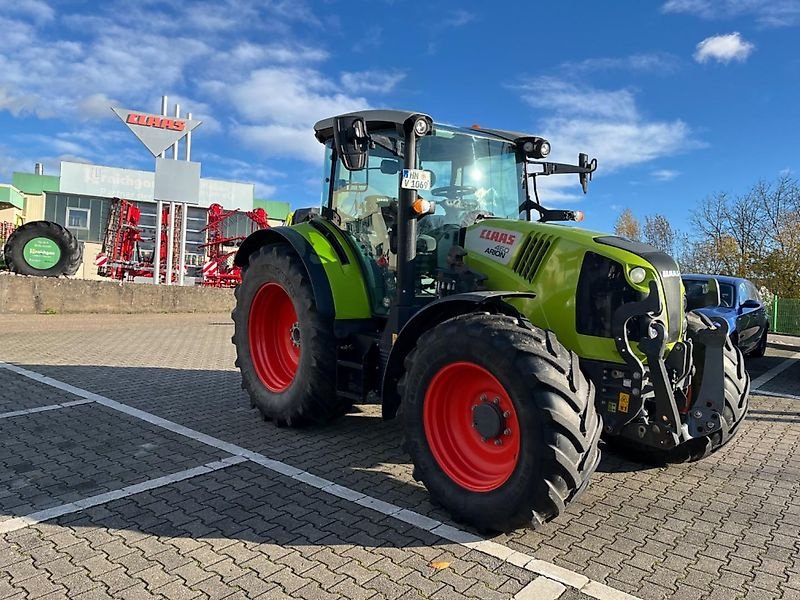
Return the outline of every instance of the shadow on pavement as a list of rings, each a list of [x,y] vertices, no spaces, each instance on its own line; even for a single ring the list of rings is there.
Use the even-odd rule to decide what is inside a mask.
[[[425,489],[413,480],[407,455],[401,450],[402,426],[399,420],[383,421],[376,406],[362,406],[327,426],[298,429],[281,428],[263,422],[240,387],[239,371],[185,370],[152,367],[21,365],[31,370],[109,398],[331,480],[349,488],[447,522],[449,515],[432,504]],[[12,449],[19,459],[10,462],[0,455],[0,515],[19,516],[190,468],[228,455],[213,448],[103,406],[84,405],[0,420],[0,452]],[[181,520],[185,502],[193,507],[189,514],[213,512],[216,503],[236,513],[236,518],[214,515],[214,527],[224,534],[283,544],[295,538],[301,512],[312,521],[336,511],[335,523],[345,523],[353,536],[347,515],[360,514],[356,522],[380,519],[380,515],[325,494],[254,464],[246,463],[112,503],[150,514],[149,504],[166,495],[172,502],[158,510]],[[126,527],[160,535],[202,535],[187,522],[166,527],[161,517],[151,529],[147,525],[155,516],[143,518],[109,506],[110,511],[119,515],[103,525],[117,528],[124,519]],[[653,469],[605,450],[598,472],[623,473]],[[26,450],[42,458],[20,469]],[[249,518],[263,514],[266,521],[245,525]],[[67,436],[69,442],[62,447],[51,441]],[[88,518],[79,515],[61,518],[65,522]],[[212,481],[212,489],[202,492],[205,481]],[[275,521],[276,516],[285,515],[286,522]],[[199,518],[209,528],[213,521]],[[61,460],[62,453],[67,453],[69,460]],[[25,490],[25,502],[18,501]]]

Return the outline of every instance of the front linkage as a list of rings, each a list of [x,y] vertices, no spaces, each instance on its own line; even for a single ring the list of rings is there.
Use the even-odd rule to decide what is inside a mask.
[[[700,330],[692,337],[676,342],[665,358],[667,332],[664,323],[655,317],[663,312],[657,285],[653,280],[648,295],[640,301],[623,305],[614,312],[612,330],[617,351],[625,361],[627,369],[589,368],[598,389],[598,407],[603,416],[606,435],[629,440],[637,445],[668,452],[688,442],[701,443],[700,454],[705,455],[715,446],[721,446],[727,441],[744,414],[726,415],[725,372],[724,350],[727,340],[727,328],[710,326]],[[637,317],[640,324],[639,330],[647,333],[637,342],[647,361],[646,367],[632,349],[628,324]],[[741,408],[738,400],[732,404],[734,412],[743,413],[747,406]],[[702,366],[694,363],[702,359]]]

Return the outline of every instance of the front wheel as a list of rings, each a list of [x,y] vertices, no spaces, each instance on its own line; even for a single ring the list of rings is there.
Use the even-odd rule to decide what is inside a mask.
[[[602,425],[594,404],[594,389],[580,371],[577,356],[567,351],[550,332],[545,332],[505,315],[467,314],[446,321],[423,334],[406,361],[407,370],[400,385],[404,406],[406,447],[413,461],[415,478],[423,482],[434,500],[448,509],[455,518],[487,531],[509,531],[520,527],[540,524],[557,516],[584,490],[601,457],[598,446]]]

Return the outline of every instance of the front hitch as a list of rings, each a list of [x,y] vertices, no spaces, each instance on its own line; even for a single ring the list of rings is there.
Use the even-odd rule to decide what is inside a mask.
[[[667,449],[677,446],[681,440],[681,423],[674,394],[666,369],[663,357],[666,344],[666,330],[663,324],[654,318],[663,311],[656,281],[650,281],[648,294],[642,301],[621,305],[612,316],[612,331],[618,352],[631,370],[634,383],[629,401],[631,409],[623,416],[619,411],[603,415],[607,433],[632,437],[647,445]],[[646,330],[649,336],[639,340],[639,348],[646,356],[649,369],[645,370],[643,363],[634,353],[630,345],[627,327],[633,317],[647,317]],[[655,398],[655,413],[651,419],[638,419],[644,412],[643,387],[648,370]]]

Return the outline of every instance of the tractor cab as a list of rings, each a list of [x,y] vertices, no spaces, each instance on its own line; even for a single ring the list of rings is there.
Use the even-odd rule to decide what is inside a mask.
[[[463,267],[463,248],[466,228],[488,219],[530,220],[532,210],[539,211],[540,220],[580,220],[581,213],[548,210],[540,206],[535,184],[536,176],[572,171],[589,177],[597,165],[584,159],[580,166],[535,162],[549,154],[549,142],[539,137],[515,132],[435,125],[426,115],[397,111],[365,111],[321,121],[315,126],[316,136],[325,146],[325,180],[322,201],[325,211],[358,249],[369,280],[374,313],[386,315],[395,298],[398,276],[411,279],[404,304],[420,305],[448,290],[480,290],[481,275]],[[400,204],[412,209],[401,217]],[[405,259],[400,259],[401,246],[405,246]],[[540,165],[540,171],[531,169],[531,165]],[[405,193],[407,204],[400,201]]]

